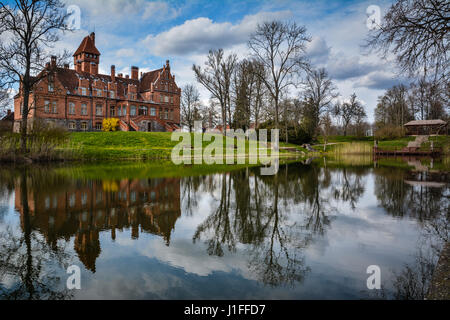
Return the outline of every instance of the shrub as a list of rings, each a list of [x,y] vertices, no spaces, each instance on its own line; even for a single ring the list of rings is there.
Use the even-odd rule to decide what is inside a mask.
[[[289,124],[287,128],[288,134],[288,142],[299,145],[306,143],[309,143],[312,139],[311,135],[301,127],[297,126],[295,127]],[[286,142],[286,130],[285,125],[282,121],[279,124],[280,133],[279,135],[280,141]],[[269,130],[275,128],[274,121],[266,121],[259,126],[258,129],[265,129]],[[271,137],[270,132],[268,132],[268,140]]]
[[[102,130],[106,132],[113,131],[117,131],[119,127],[119,119],[117,118],[107,118],[103,119],[103,125]]]
[[[387,125],[383,127],[376,130],[375,134],[375,138],[379,140],[392,140],[404,137],[405,135],[405,130],[403,127],[390,125]]]

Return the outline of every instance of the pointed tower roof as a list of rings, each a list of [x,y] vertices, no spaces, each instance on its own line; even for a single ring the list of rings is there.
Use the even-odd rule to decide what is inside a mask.
[[[91,33],[90,35],[85,37],[76,51],[73,56],[76,56],[82,53],[87,53],[91,54],[100,55],[100,53],[96,47],[95,44],[95,33]]]

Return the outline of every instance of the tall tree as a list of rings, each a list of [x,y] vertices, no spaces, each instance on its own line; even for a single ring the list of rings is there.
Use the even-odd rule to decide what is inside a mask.
[[[256,31],[252,34],[248,44],[254,58],[264,67],[257,75],[265,85],[273,101],[275,110],[275,125],[278,129],[279,117],[279,107],[282,95],[289,87],[294,86],[298,83],[298,78],[302,71],[307,69],[308,65],[305,56],[306,43],[310,41],[310,37],[306,33],[306,28],[295,23],[284,23],[276,21],[262,23],[258,25]]]
[[[312,70],[308,73],[306,78],[303,83],[304,88],[303,95],[305,104],[304,119],[308,124],[308,132],[313,136],[315,135],[318,127],[321,115],[326,112],[331,110],[333,101],[338,95],[336,86],[333,83],[327,72],[324,68],[316,70]]]
[[[387,56],[389,52],[393,52],[402,71],[412,75],[420,75],[426,78],[449,80],[449,70],[448,55],[450,48],[449,22],[450,4],[449,0],[397,0],[388,10],[378,28],[371,32],[367,41],[367,47],[380,52],[383,56]]]
[[[45,72],[41,72],[44,68],[44,63],[50,59],[49,49],[59,40],[59,33],[68,29],[66,21],[69,15],[64,9],[64,4],[59,0],[16,0],[11,2],[0,1],[0,35],[2,39],[0,46],[0,77],[5,85],[11,86],[19,82],[20,88],[18,93],[22,95],[23,103],[21,110],[22,115],[21,132],[21,152],[26,153],[27,133],[27,123],[30,112],[34,107],[29,97],[34,85],[46,76]],[[67,54],[61,56],[63,61]],[[55,56],[55,66],[58,60]]]
[[[181,107],[182,124],[188,127],[190,133],[194,126],[194,121],[199,120],[198,112],[200,101],[200,94],[196,87],[192,84],[188,84],[183,87],[180,101]]]
[[[344,136],[346,136],[348,127],[352,121],[356,123],[360,123],[366,116],[365,110],[361,103],[357,100],[357,96],[354,92],[351,96],[349,101],[341,104],[340,103],[336,104],[334,111],[335,115],[340,117],[342,121],[343,126]]]
[[[386,125],[401,126],[407,122],[414,119],[414,117],[409,106],[408,92],[406,87],[403,85],[397,85],[387,90],[387,92],[382,96],[378,98],[378,102],[377,106],[375,110],[375,121],[378,127]]]
[[[223,125],[222,131],[225,132],[228,118],[228,124],[231,124],[231,87],[232,77],[237,61],[237,57],[235,54],[231,54],[225,57],[222,49],[217,50],[210,50],[205,63],[204,69],[194,64],[193,68],[197,81],[203,85],[219,103],[221,108],[222,123]]]

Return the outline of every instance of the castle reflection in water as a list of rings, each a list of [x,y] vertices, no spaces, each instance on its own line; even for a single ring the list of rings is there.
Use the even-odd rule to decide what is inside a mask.
[[[116,239],[116,231],[131,230],[131,238],[137,239],[142,232],[151,233],[162,237],[169,246],[171,233],[174,229],[176,221],[181,215],[180,204],[180,179],[173,178],[163,179],[126,179],[118,181],[87,180],[68,183],[56,183],[53,189],[48,187],[43,190],[28,187],[25,195],[21,187],[21,180],[15,180],[15,209],[20,212],[22,229],[24,229],[24,204],[28,203],[29,222],[31,229],[38,231],[43,235],[50,246],[54,247],[59,239],[69,240],[74,236],[74,248],[80,260],[86,268],[95,273],[96,261],[101,251],[99,235],[103,231],[110,231],[112,240]]]

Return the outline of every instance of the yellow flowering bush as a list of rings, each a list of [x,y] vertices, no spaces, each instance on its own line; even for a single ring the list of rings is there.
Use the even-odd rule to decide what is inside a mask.
[[[119,119],[115,118],[107,118],[103,119],[103,125],[102,130],[106,132],[111,131],[117,131],[119,128]]]

